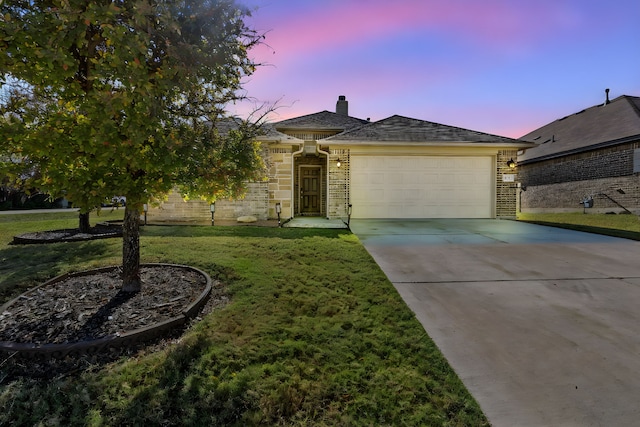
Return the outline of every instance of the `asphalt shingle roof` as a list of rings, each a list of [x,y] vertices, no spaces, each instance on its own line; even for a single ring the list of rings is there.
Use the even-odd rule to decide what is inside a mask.
[[[542,160],[596,148],[605,145],[612,145],[636,137],[640,139],[640,98],[623,95],[614,99],[608,104],[600,104],[563,118],[557,120],[539,128],[521,137],[520,140],[534,142],[539,145],[534,148],[528,149],[524,154],[517,157],[519,162]]]
[[[325,111],[293,118],[274,123],[275,129],[296,129],[319,130],[347,130],[355,128],[367,123],[368,121],[332,112]]]
[[[513,143],[521,145],[522,141],[510,138],[441,124],[402,116],[396,115],[363,126],[325,139],[329,141],[372,142],[454,142],[479,143],[483,142],[498,143]]]
[[[279,140],[294,139],[283,133],[278,132],[272,123],[264,123],[261,128],[262,132],[260,139],[263,140]]]

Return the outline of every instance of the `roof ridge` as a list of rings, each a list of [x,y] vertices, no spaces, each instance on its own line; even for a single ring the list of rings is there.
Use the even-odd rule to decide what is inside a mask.
[[[460,130],[466,132],[472,132],[488,136],[495,137],[511,139],[517,139],[498,135],[472,129],[465,128],[458,126],[449,125],[441,123],[428,120],[413,118],[396,114],[394,115],[387,118],[398,117],[433,124],[451,129],[455,129]],[[387,119],[382,119],[385,120]]]
[[[623,94],[609,101],[609,103],[606,102],[592,105],[593,106],[586,107],[578,111],[564,116],[554,120],[536,129],[535,129],[519,138],[520,139],[525,136],[538,130],[552,123],[559,122],[571,117],[578,115],[587,111],[606,106],[615,102],[618,102],[624,99],[631,103],[634,109],[638,110],[638,114],[640,114],[640,109],[637,108],[633,102],[629,101],[628,97],[629,98],[640,98]]]
[[[631,108],[635,111],[636,115],[640,118],[640,105],[637,104],[631,100],[631,98],[635,98],[640,100],[640,97],[635,97],[633,96],[621,95],[624,96],[627,101],[631,106]]]
[[[488,133],[411,117],[395,114],[377,121],[364,124],[326,138],[327,141],[344,141],[349,139],[364,141],[392,141],[423,142],[427,141],[436,142],[520,142],[513,138]]]
[[[326,110],[319,111],[314,113],[310,113],[285,119],[271,123],[277,125],[283,122],[297,120],[302,119],[313,116],[316,116],[320,114],[327,113],[337,117],[349,119],[358,121],[363,122],[367,122],[366,120],[356,117],[348,115],[345,115],[331,111]]]

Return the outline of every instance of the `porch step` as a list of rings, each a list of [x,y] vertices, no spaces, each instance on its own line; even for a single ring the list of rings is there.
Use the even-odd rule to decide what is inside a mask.
[[[283,227],[296,228],[320,228],[343,229],[348,229],[347,225],[340,219],[328,219],[320,217],[295,217],[289,221],[284,224]]]

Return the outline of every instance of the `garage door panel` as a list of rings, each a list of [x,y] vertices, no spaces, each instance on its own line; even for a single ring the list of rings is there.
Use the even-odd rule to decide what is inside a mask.
[[[492,158],[488,156],[469,157],[425,156],[351,156],[351,198],[354,218],[488,218],[492,216],[493,185]]]

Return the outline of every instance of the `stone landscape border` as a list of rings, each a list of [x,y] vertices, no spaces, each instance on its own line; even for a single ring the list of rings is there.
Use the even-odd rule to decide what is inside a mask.
[[[183,326],[197,315],[209,298],[212,290],[212,280],[207,273],[194,267],[182,265],[162,263],[140,264],[141,267],[165,266],[195,271],[206,279],[205,288],[199,296],[182,310],[180,315],[155,324],[119,334],[111,335],[94,340],[60,344],[40,344],[0,341],[0,354],[4,353],[34,360],[62,359],[68,357],[97,354],[110,348],[118,348],[137,345],[142,342],[151,340]],[[4,311],[17,300],[38,289],[66,279],[70,277],[79,277],[114,270],[120,266],[111,266],[74,273],[67,273],[56,277],[6,303],[0,307],[0,312]]]

